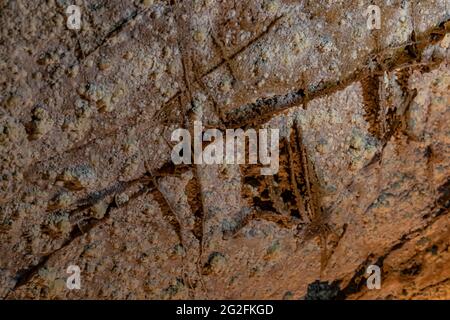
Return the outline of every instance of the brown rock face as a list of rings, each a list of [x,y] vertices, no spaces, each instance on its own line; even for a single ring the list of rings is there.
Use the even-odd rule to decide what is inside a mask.
[[[67,1],[1,1],[0,5],[0,295],[1,299],[450,299],[450,10],[448,1],[372,1],[380,10],[380,28],[374,27],[368,1],[307,1],[267,0],[239,1],[96,1],[74,1],[81,11],[80,30],[68,29]],[[200,121],[204,134],[209,129],[241,129],[245,132],[279,129],[275,174],[260,174],[267,165],[259,163],[174,164],[171,154],[177,141],[171,141],[174,130],[183,128],[193,135]],[[80,288],[70,290],[68,266],[79,266]],[[249,160],[252,143],[243,142],[245,160]],[[218,142],[209,140],[200,146],[204,150]],[[378,272],[380,288],[371,287]]]

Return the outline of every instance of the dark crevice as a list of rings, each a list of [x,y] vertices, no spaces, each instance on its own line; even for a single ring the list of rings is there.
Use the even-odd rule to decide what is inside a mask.
[[[307,292],[303,300],[334,300],[337,298],[340,291],[339,288],[339,283],[335,281],[331,283],[324,281],[317,280],[312,283],[308,285]]]

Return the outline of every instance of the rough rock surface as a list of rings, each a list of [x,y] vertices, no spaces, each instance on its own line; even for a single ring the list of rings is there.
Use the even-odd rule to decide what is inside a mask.
[[[77,31],[66,28],[66,0],[30,1],[0,1],[0,299],[40,298],[87,299],[450,299],[450,5],[448,0],[374,1],[352,0],[153,1],[85,0],[74,1],[82,10],[82,29]],[[192,130],[193,120],[201,120],[207,128],[280,128],[280,168],[275,176],[261,176],[255,165],[172,165],[170,134],[180,126]],[[383,270],[380,290],[366,288],[366,268],[376,264]],[[381,30],[368,30],[365,12],[370,3],[381,8]],[[66,286],[68,265],[78,265],[81,270],[81,289],[69,290]]]

